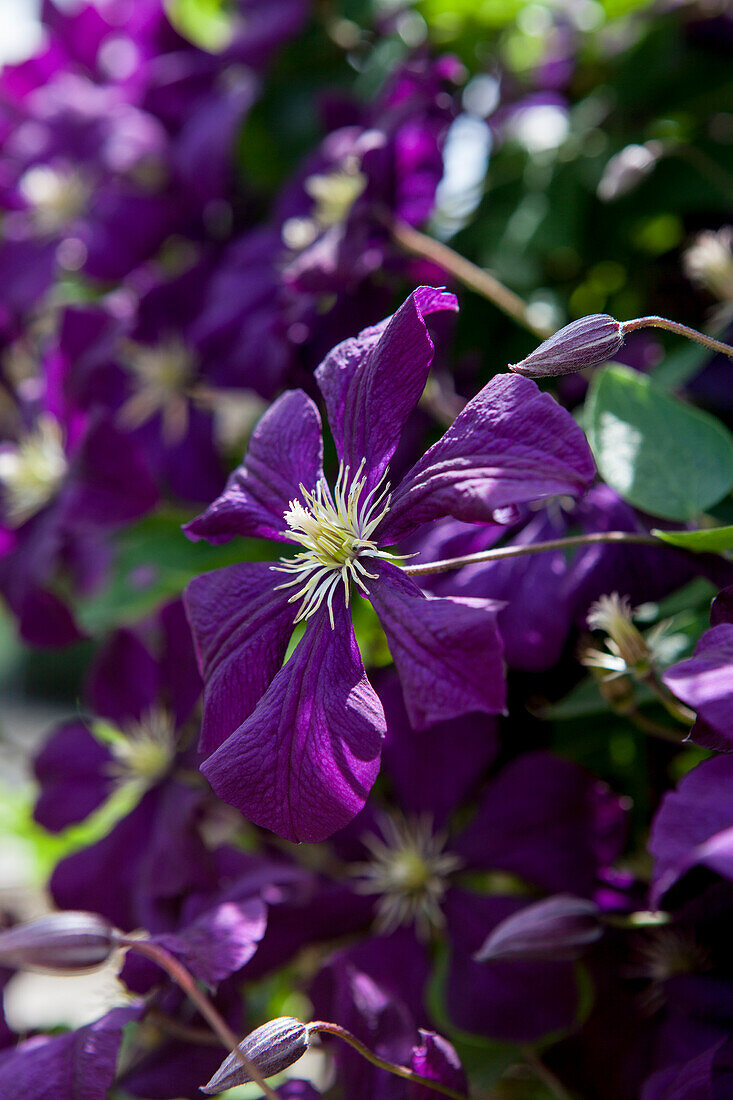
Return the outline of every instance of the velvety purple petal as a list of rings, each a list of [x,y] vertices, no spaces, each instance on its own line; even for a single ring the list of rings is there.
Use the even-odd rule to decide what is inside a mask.
[[[114,1008],[99,1020],[77,1030],[54,1036],[37,1036],[0,1055],[0,1096],[36,1100],[105,1100],[114,1080],[123,1027],[141,1015],[140,1007]]]
[[[245,965],[254,954],[267,926],[267,907],[260,897],[251,897],[244,900],[223,902],[205,913],[178,934],[166,934],[156,937],[156,942],[175,954],[198,979],[212,988]]]
[[[619,801],[604,784],[576,764],[544,752],[525,753],[508,764],[487,789],[475,817],[461,834],[452,841],[452,849],[462,856],[470,867],[508,871],[550,892],[592,895],[595,884],[597,868],[613,861],[623,848],[625,831],[624,812]]]
[[[145,794],[138,805],[100,841],[63,859],[57,865],[50,880],[50,891],[56,905],[63,909],[84,909],[99,913],[124,931],[144,927],[153,933],[168,931],[177,911],[193,891],[206,889],[211,883],[211,858],[200,837],[197,826],[203,792],[189,785],[168,780]]]
[[[300,485],[311,491],[322,476],[322,445],[320,416],[314,402],[301,390],[293,390],[285,393],[273,403],[255,428],[242,463],[231,475],[221,496],[203,513],[184,527],[186,535],[194,541],[204,538],[213,543],[225,542],[235,536],[258,537],[286,541],[284,515],[293,499],[301,499]]]
[[[86,526],[105,527],[126,523],[146,513],[157,504],[158,493],[142,456],[131,438],[120,431],[110,420],[101,419],[91,426],[74,460],[64,492],[64,505],[67,522],[82,528]]]
[[[297,611],[288,601],[289,593],[275,591],[279,575],[266,563],[242,563],[196,577],[189,585],[184,596],[200,670],[205,683],[201,744],[201,751],[208,756],[248,717],[282,664]]]
[[[469,596],[507,601],[497,617],[504,644],[508,667],[537,671],[551,668],[559,659],[572,623],[567,587],[569,564],[565,554],[559,550],[468,566],[455,571],[423,577],[421,581],[429,591],[437,595]],[[507,537],[507,529],[492,525],[467,525],[448,519],[426,527],[406,549],[419,551],[420,556],[416,561],[435,561],[489,549],[502,537]],[[512,545],[524,545],[556,538],[565,533],[564,525],[560,527],[541,511],[507,541]]]
[[[733,881],[733,758],[727,755],[705,761],[684,777],[676,790],[666,793],[652,824],[648,848],[654,860],[651,893],[652,904],[657,905],[665,894],[688,870],[697,865],[702,865]]]
[[[86,637],[75,622],[72,611],[55,593],[39,587],[34,587],[25,591],[22,598],[17,603],[9,598],[10,605],[18,618],[19,633],[23,640],[32,646],[45,647],[60,647],[72,644]]]
[[[697,712],[698,720],[691,733],[692,739],[708,747],[733,753],[733,624],[722,623],[705,632],[700,639],[692,657],[671,667],[662,677],[665,684],[677,697]]]
[[[722,1038],[717,1042],[684,1064],[677,1063],[653,1074],[645,1084],[641,1096],[641,1100],[713,1100],[713,1065],[716,1054],[726,1040]]]
[[[62,725],[51,735],[34,762],[34,772],[41,789],[34,810],[34,819],[46,829],[57,832],[84,819],[102,804],[111,792],[114,780],[108,768],[112,759],[107,748],[95,739],[83,722],[74,719]]]
[[[163,650],[160,656],[160,673],[163,686],[178,725],[182,724],[190,715],[201,693],[203,686],[199,672],[189,623],[182,599],[176,599],[162,608],[159,616],[163,639]]]
[[[252,714],[201,767],[218,796],[236,807],[250,820],[294,841],[322,841],[353,818],[363,806],[377,774],[385,727],[382,707],[365,674],[347,610],[343,604],[335,608],[333,630],[325,607],[309,620],[305,634],[288,662],[279,672]]]
[[[378,533],[383,542],[394,543],[421,524],[446,515],[468,522],[489,522],[496,509],[562,494],[578,496],[587,488],[595,473],[594,461],[584,435],[569,413],[527,379],[500,374],[492,380],[465,407],[442,438],[427,451],[393,493],[389,512]]]
[[[509,1042],[529,1042],[537,1040],[548,1033],[568,1028],[573,1022],[579,1006],[579,989],[573,964],[566,962],[501,962],[489,965],[475,962],[472,957],[493,927],[523,905],[522,899],[471,894],[465,891],[451,890],[446,898],[445,909],[452,948],[447,981],[447,1008],[452,1023],[464,1030]]]
[[[475,791],[486,769],[498,753],[499,747],[497,720],[484,714],[473,714],[432,725],[418,732],[413,729],[408,718],[400,685],[396,676],[389,674],[378,683],[378,693],[385,709],[387,732],[383,754],[385,768],[391,780],[397,802],[407,814],[429,813],[439,828],[453,811]]]
[[[157,699],[159,688],[159,677],[157,663],[148,649],[131,630],[121,629],[114,632],[95,656],[87,685],[87,694],[94,713],[109,720],[123,728],[132,722],[139,721],[153,706]]]
[[[411,1013],[399,994],[388,988],[355,958],[350,947],[336,954],[323,968],[308,991],[316,1018],[337,1021],[381,1057],[402,1064],[408,1063],[419,1036]],[[389,1081],[394,1088],[394,1078],[377,1069],[344,1043],[332,1047],[339,1086],[343,1096],[383,1099],[385,1086]],[[390,959],[395,957],[389,946],[389,939],[377,941]]]
[[[410,578],[389,563],[382,561],[377,564],[379,580],[371,583],[370,598],[382,625],[403,686],[405,705],[411,722],[416,729],[475,711],[494,714],[504,711],[506,699],[502,644],[496,620],[500,604],[489,600],[462,598],[437,598],[425,596]]]
[[[340,460],[349,466],[353,477],[364,458],[367,481],[365,492],[374,487],[383,475],[399,441],[405,422],[417,403],[425,385],[433,357],[434,347],[424,318],[437,311],[458,309],[455,295],[428,287],[420,287],[409,296],[392,318],[345,341],[332,350],[316,371],[316,379],[325,399],[328,417]]]

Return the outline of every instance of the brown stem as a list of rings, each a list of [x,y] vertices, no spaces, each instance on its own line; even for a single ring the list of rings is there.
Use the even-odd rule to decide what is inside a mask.
[[[465,566],[491,561],[511,558],[554,550],[605,543],[621,543],[645,545],[660,545],[659,541],[651,535],[638,534],[631,532],[611,531],[609,532],[598,532],[523,545],[502,547],[465,555],[460,557],[402,567],[403,572],[412,576],[426,575],[445,572]]]
[[[401,1077],[413,1083],[430,1089],[456,1100],[468,1100],[467,1096],[440,1083],[423,1077],[407,1067],[390,1062],[375,1054],[351,1033],[339,1025],[323,1021],[317,1021],[307,1024],[309,1034],[316,1033],[326,1033],[336,1036],[350,1045],[361,1055],[372,1064],[393,1074]]]
[[[423,233],[403,221],[389,220],[389,226],[394,240],[406,251],[435,263],[455,277],[459,282],[483,296],[529,331],[542,340],[551,335],[553,330],[532,321],[530,309],[522,298],[505,286],[491,274],[465,258],[446,245]]]
[[[717,340],[681,323],[657,316],[648,316],[620,323],[624,334],[641,329],[651,327],[661,328],[696,342],[715,352],[725,355],[733,359],[733,347],[721,341]]]
[[[239,1040],[211,1002],[199,987],[190,972],[171,954],[159,945],[147,941],[124,937],[120,937],[119,945],[146,957],[161,967],[191,1000],[196,1006],[201,1014],[207,1021],[226,1049],[235,1053],[243,1067],[252,1080],[261,1088],[268,1100],[279,1100],[276,1093],[266,1082],[255,1065],[243,1054],[239,1047]]]

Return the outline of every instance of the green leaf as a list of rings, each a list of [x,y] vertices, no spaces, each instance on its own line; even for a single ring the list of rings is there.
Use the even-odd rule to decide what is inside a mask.
[[[588,397],[588,435],[601,477],[630,504],[653,515],[677,521],[688,521],[722,499],[733,487],[733,437],[717,419],[676,399],[646,376],[621,365],[612,365],[595,374]]]
[[[689,531],[671,531],[656,529],[652,529],[652,534],[667,543],[696,552],[715,552],[719,553],[733,548],[733,525]]]

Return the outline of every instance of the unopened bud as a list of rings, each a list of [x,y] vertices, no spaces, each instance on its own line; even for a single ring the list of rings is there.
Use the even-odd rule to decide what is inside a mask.
[[[116,932],[109,922],[97,914],[78,911],[66,911],[51,914],[0,932],[0,964],[11,967],[53,971],[76,971],[93,969],[105,963],[117,945]]]
[[[237,1049],[257,1068],[264,1079],[284,1070],[296,1062],[308,1050],[309,1038],[307,1026],[295,1018],[283,1017],[271,1021],[256,1029],[243,1039]],[[219,1093],[252,1080],[234,1050],[225,1060],[208,1083],[200,1088],[203,1093],[211,1095]]]
[[[597,905],[588,900],[568,895],[556,895],[525,907],[502,921],[495,927],[474,957],[477,962],[520,960],[551,960],[569,961],[578,958],[586,947],[601,937],[602,932]]]
[[[509,370],[530,378],[540,378],[564,375],[604,363],[618,352],[624,343],[623,326],[611,316],[603,314],[594,314],[582,318],[564,327],[544,342],[533,352],[519,363],[510,365]]]

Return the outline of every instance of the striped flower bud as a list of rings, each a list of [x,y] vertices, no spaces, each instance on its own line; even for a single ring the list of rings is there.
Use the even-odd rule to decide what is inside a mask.
[[[567,895],[556,895],[527,906],[503,920],[494,928],[474,957],[477,962],[520,960],[573,960],[581,955],[585,947],[601,937],[602,929],[597,906],[589,900]]]
[[[105,963],[117,945],[115,930],[109,922],[97,914],[78,911],[65,911],[51,914],[0,932],[0,964],[10,967],[55,971],[72,971],[91,970]]]
[[[624,344],[623,325],[609,315],[595,314],[580,319],[564,327],[544,342],[533,352],[519,363],[510,365],[509,370],[529,378],[540,378],[570,374],[586,368],[602,364],[615,355]]]
[[[258,1068],[263,1078],[273,1076],[295,1063],[308,1049],[309,1039],[307,1026],[294,1018],[282,1017],[271,1021],[256,1029],[243,1039],[238,1048],[248,1061]],[[211,1079],[200,1091],[206,1094],[213,1095],[252,1080],[234,1050],[224,1061]]]

